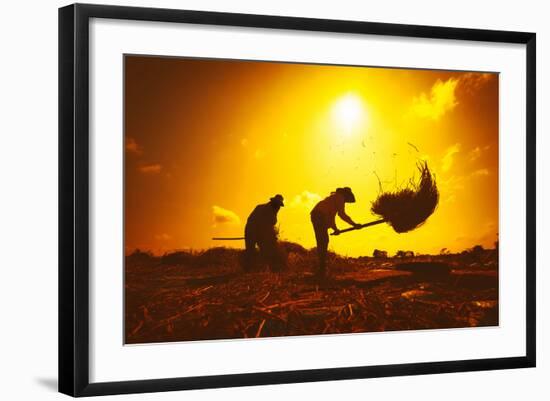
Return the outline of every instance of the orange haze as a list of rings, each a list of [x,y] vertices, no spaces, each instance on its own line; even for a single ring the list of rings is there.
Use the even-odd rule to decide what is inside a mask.
[[[331,250],[351,256],[370,255],[374,248],[387,250],[391,254],[400,249],[424,253],[438,253],[442,248],[457,251],[479,244],[491,249],[498,234],[498,74],[492,74],[220,60],[125,56],[125,236],[127,253],[136,248],[151,250],[156,253],[182,248],[203,249],[219,245],[241,247],[245,241],[217,242],[210,239],[214,236],[241,236],[248,215],[256,204],[263,203],[276,193],[284,195],[286,205],[279,213],[280,238],[314,247],[314,237],[308,214],[315,202],[340,186],[351,186],[358,202],[347,206],[347,212],[357,222],[371,222],[370,205],[379,192],[379,179],[384,191],[405,185],[416,172],[415,165],[420,158],[426,160],[436,175],[441,197],[439,206],[425,225],[409,233],[398,234],[385,224],[331,238]],[[340,229],[348,226],[337,219]]]

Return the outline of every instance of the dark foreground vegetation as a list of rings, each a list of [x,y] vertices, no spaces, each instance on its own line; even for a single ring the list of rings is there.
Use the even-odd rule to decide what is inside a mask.
[[[125,278],[125,343],[136,343],[327,334],[490,326],[498,325],[498,251],[476,248],[460,254],[451,254],[411,256],[410,252],[401,252],[398,257],[370,257],[348,258],[332,254],[330,258],[331,280],[321,284],[313,276],[317,253],[292,243],[282,243],[288,257],[288,267],[283,273],[273,273],[261,265],[256,272],[244,273],[241,268],[241,251],[227,248],[213,248],[200,253],[176,252],[157,257],[149,253],[137,251],[126,257]]]

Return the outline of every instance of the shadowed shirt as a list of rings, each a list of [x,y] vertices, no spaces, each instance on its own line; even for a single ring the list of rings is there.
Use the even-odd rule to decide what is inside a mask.
[[[312,214],[318,214],[322,215],[327,226],[335,230],[337,229],[335,222],[335,218],[336,214],[344,221],[351,225],[355,224],[351,218],[345,213],[345,204],[344,195],[337,193],[332,193],[332,194],[319,202],[317,204],[312,210]]]
[[[277,212],[272,205],[268,202],[269,203],[257,205],[248,218],[245,228],[245,236],[252,235],[256,235],[273,232],[273,229],[277,222]]]

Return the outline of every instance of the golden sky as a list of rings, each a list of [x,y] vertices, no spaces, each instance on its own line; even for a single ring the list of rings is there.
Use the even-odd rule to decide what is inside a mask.
[[[498,233],[498,75],[462,72],[195,59],[127,56],[125,66],[125,233],[127,253],[138,247],[160,253],[175,249],[203,249],[220,245],[242,247],[245,241],[222,242],[210,240],[214,236],[242,236],[247,216],[257,204],[267,202],[273,194],[282,193],[286,205],[279,213],[280,237],[312,248],[316,243],[308,215],[313,205],[338,187],[351,186],[358,202],[346,206],[347,213],[357,222],[364,223],[376,219],[370,212],[371,203],[379,194],[379,179],[384,190],[394,190],[405,185],[416,172],[417,160],[426,160],[435,174],[440,193],[440,204],[426,224],[409,233],[398,234],[385,224],[331,238],[330,250],[349,256],[371,255],[374,248],[387,250],[391,254],[400,249],[424,253],[438,253],[443,248],[459,251],[477,244],[492,248]],[[337,218],[338,228],[346,228],[347,224]]]

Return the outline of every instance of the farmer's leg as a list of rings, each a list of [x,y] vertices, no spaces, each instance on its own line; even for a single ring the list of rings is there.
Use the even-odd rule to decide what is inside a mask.
[[[251,271],[255,264],[256,254],[256,248],[257,240],[256,236],[251,233],[247,232],[245,235],[245,249],[244,254],[243,267],[245,271]]]
[[[268,264],[270,268],[273,268],[275,259],[276,238],[275,234],[270,232],[269,227],[263,229],[258,238],[259,254],[263,261]]]
[[[318,228],[316,236],[317,238],[317,250],[319,261],[319,275],[324,276],[327,274],[327,266],[328,244],[329,242],[328,231],[326,228],[322,227]]]
[[[271,230],[271,232],[267,232],[264,240],[260,246],[261,252],[268,263],[272,271],[280,271],[284,268],[286,264],[284,260],[282,251],[279,247],[276,234],[274,230]]]
[[[328,234],[328,230],[324,222],[320,216],[312,215],[312,218],[311,218],[315,234],[317,246],[317,251],[319,262],[319,275],[324,276],[326,275],[326,263],[327,259],[329,238]]]
[[[263,263],[267,263],[271,268],[272,262],[272,252],[271,247],[269,243],[266,239],[265,237],[260,239],[258,243],[259,249],[259,253]]]

